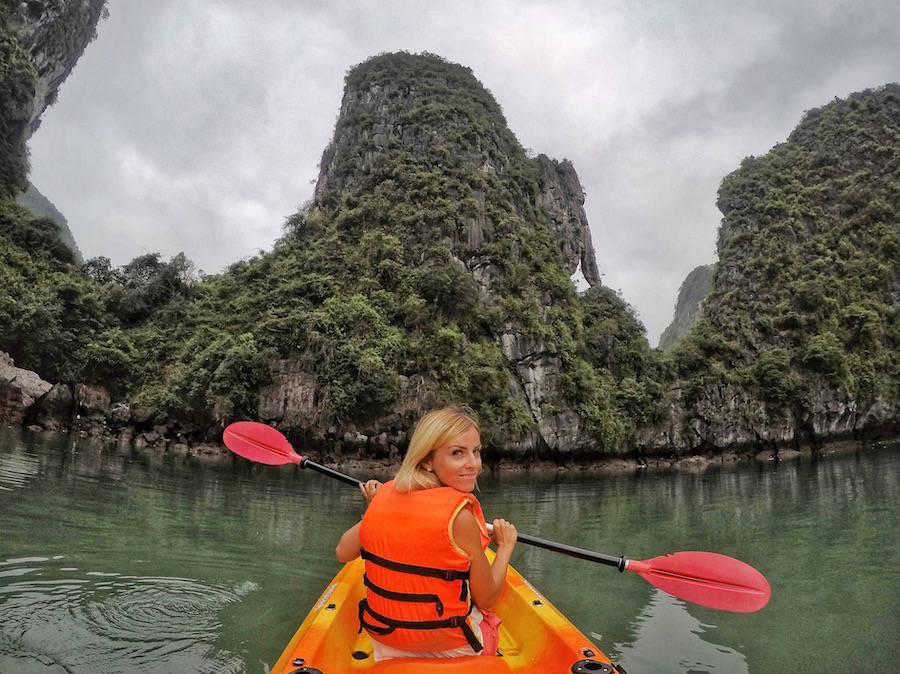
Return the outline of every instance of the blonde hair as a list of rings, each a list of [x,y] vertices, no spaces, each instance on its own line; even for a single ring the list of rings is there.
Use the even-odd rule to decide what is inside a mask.
[[[394,486],[397,491],[406,492],[434,488],[442,486],[437,477],[422,467],[422,463],[428,459],[435,448],[444,444],[473,427],[480,433],[480,426],[474,411],[467,407],[449,406],[429,412],[421,418],[416,426],[404,459],[394,479]]]

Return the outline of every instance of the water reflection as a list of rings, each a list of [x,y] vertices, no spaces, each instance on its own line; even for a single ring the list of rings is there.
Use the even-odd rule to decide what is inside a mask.
[[[745,656],[734,649],[714,642],[716,626],[702,623],[691,615],[685,603],[655,588],[650,600],[632,623],[633,636],[627,643],[616,643],[611,654],[629,671],[642,672],[690,674],[714,673],[719,674],[742,674],[750,672]]]
[[[23,456],[12,455],[0,457],[0,490],[10,491],[25,486],[29,478],[34,476],[38,472],[39,468],[37,461],[33,457]]]
[[[23,451],[20,444],[12,433],[8,433],[6,438],[0,435],[0,448],[3,448],[3,442],[9,443],[5,451],[0,453],[0,491],[11,491],[25,486],[32,477],[39,473],[40,467],[39,462],[36,456],[27,454]]]

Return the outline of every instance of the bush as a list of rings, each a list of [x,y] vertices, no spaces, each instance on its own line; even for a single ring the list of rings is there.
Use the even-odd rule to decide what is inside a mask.
[[[803,367],[809,371],[824,376],[833,386],[838,386],[846,380],[848,373],[845,350],[843,345],[837,337],[830,331],[810,337],[802,353],[801,360]]]
[[[783,348],[775,346],[767,346],[761,350],[752,366],[752,384],[762,399],[774,410],[781,411],[790,407],[798,393],[798,383],[792,375],[791,353]]]
[[[55,263],[70,265],[77,262],[77,256],[63,239],[61,230],[57,222],[47,217],[35,218],[29,210],[12,201],[0,202],[0,236],[5,237],[16,246],[34,256],[41,256]]]

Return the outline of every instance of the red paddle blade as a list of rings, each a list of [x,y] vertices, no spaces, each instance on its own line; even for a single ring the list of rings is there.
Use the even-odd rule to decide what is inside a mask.
[[[763,608],[768,602],[771,592],[769,584],[761,573],[751,566],[734,558],[715,553],[691,551],[657,557],[646,561],[629,560],[626,568],[637,573],[653,585],[677,597],[703,606],[736,612],[752,612]]]
[[[290,463],[300,463],[302,459],[294,450],[285,437],[277,430],[265,424],[247,421],[231,423],[223,432],[223,441],[228,448],[237,454],[252,461],[272,465],[278,465]]]

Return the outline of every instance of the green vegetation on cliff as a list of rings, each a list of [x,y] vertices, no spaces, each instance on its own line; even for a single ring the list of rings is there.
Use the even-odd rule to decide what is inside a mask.
[[[718,204],[724,215],[718,243],[720,260],[704,311],[693,332],[672,351],[691,400],[699,399],[709,387],[733,382],[763,400],[774,416],[799,416],[824,389],[840,400],[869,404],[877,398],[896,400],[900,390],[900,86],[891,85],[838,100],[808,113],[787,141],[760,158],[750,157],[721,183]]]
[[[284,237],[268,253],[237,263],[221,275],[197,279],[183,255],[167,262],[147,254],[116,270],[102,257],[80,266],[54,257],[50,243],[22,251],[22,236],[34,223],[0,232],[0,243],[9,259],[18,261],[8,280],[32,291],[7,298],[0,307],[18,328],[0,333],[0,349],[9,351],[20,367],[33,368],[49,379],[97,383],[186,432],[216,431],[227,420],[256,417],[256,393],[272,379],[272,365],[281,358],[297,362],[316,379],[316,413],[308,425],[321,429],[351,425],[368,429],[381,417],[389,424],[410,423],[420,412],[408,397],[434,402],[465,401],[475,406],[498,443],[534,431],[536,423],[501,341],[504,335],[528,343],[538,356],[560,366],[554,397],[542,401],[542,413],[551,416],[574,409],[588,431],[610,451],[624,445],[645,420],[657,417],[661,388],[656,382],[655,359],[632,312],[616,295],[601,287],[577,296],[543,208],[534,205],[541,179],[536,160],[529,158],[508,128],[499,106],[467,69],[430,55],[388,54],[370,60],[347,74],[348,99],[363,91],[386,91],[376,111],[352,104],[339,119],[334,142],[325,153],[316,201],[286,221]]]
[[[672,421],[683,438],[695,433],[717,391],[733,391],[732,401],[761,401],[771,420],[804,418],[814,404],[837,400],[854,409],[900,398],[900,86],[860,93],[808,113],[789,139],[761,158],[749,158],[721,183],[718,203],[724,215],[719,238],[719,259],[701,317],[668,356],[650,348],[631,307],[606,287],[575,293],[554,217],[546,206],[546,173],[518,144],[495,100],[467,69],[434,56],[400,53],[377,56],[348,72],[342,113],[323,159],[314,200],[286,221],[283,235],[270,252],[233,264],[224,274],[198,278],[184,254],[167,261],[149,253],[118,269],[101,257],[80,265],[61,241],[55,221],[35,217],[6,197],[0,208],[0,349],[49,380],[103,385],[148,425],[162,423],[193,438],[217,436],[224,422],[259,415],[259,393],[288,371],[303,374],[303,429],[318,435],[401,431],[436,402],[466,401],[478,409],[492,444],[534,449],[589,449],[599,454],[627,451]],[[22,174],[12,148],[2,148],[14,187]]]
[[[9,24],[11,11],[17,3],[10,0],[3,0],[0,4],[0,198],[7,199],[27,188],[28,156],[22,125],[22,111],[28,108],[35,94],[37,79],[37,71],[28,54],[23,48]]]

